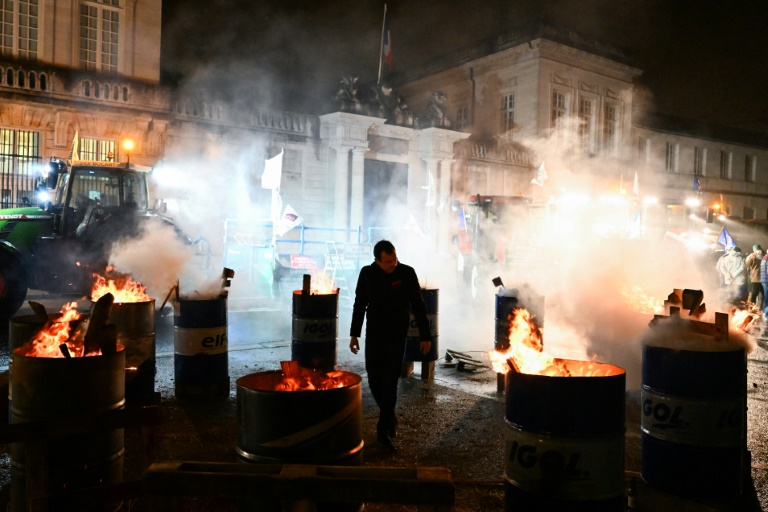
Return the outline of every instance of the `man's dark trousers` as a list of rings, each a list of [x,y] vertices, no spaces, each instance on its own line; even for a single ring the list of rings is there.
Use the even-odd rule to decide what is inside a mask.
[[[370,390],[380,410],[379,420],[377,426],[377,433],[379,437],[387,436],[395,421],[395,412],[398,384],[404,356],[406,341],[407,331],[397,333],[384,333],[378,334],[374,337],[366,336],[365,343],[365,358]]]

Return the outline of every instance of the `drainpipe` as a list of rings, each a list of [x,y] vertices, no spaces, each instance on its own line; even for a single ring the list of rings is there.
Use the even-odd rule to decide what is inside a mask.
[[[476,84],[474,78],[474,69],[470,67],[469,72],[469,77],[471,84],[471,103],[470,122],[474,132],[475,109],[476,97],[475,99]]]

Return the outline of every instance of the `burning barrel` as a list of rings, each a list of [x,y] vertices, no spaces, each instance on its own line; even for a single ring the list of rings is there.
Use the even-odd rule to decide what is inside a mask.
[[[67,358],[57,357],[34,357],[25,355],[23,347],[15,349],[13,357],[11,423],[49,422],[52,433],[57,429],[56,420],[89,416],[123,408],[125,401],[125,352],[119,344],[114,354]],[[121,482],[123,477],[124,429],[120,428],[47,439],[44,466],[40,460],[27,460],[26,446],[22,442],[11,446],[11,490],[9,511],[26,511],[27,471],[34,464],[34,472],[44,471],[45,488],[41,490],[41,496]],[[71,505],[52,500],[46,510],[72,510]],[[119,502],[103,504],[87,510],[115,510],[121,506]]]
[[[305,293],[301,290],[295,290],[293,294],[292,341],[291,349],[292,359],[296,361],[303,367],[327,372],[335,369],[337,357],[338,321],[338,290],[328,293]]]
[[[282,362],[283,371],[272,371],[250,374],[238,379],[236,383],[238,430],[237,452],[243,462],[356,466],[362,463],[362,400],[361,377],[351,372],[335,371],[326,373],[299,367],[297,360]],[[267,498],[252,498],[241,508],[252,510],[283,511],[280,501]],[[317,512],[359,512],[362,504],[317,503]]]
[[[731,346],[729,350],[713,351],[684,350],[647,345],[643,349],[641,402],[642,406],[642,478],[650,485],[675,494],[702,499],[724,500],[737,497],[742,491],[746,453],[746,355],[744,350]]]
[[[76,303],[70,303],[64,307],[65,312],[68,308],[73,311],[69,313],[50,313],[43,317],[43,315],[18,315],[11,318],[9,322],[9,386],[8,399],[10,404],[12,393],[12,379],[14,354],[14,350],[24,345],[29,342],[48,324],[55,324],[61,322],[67,322],[70,330],[74,330],[83,322],[88,320],[89,315],[76,313]],[[8,412],[10,419],[10,408]]]
[[[302,464],[333,464],[356,465],[362,455],[362,400],[361,377],[353,373],[338,371],[324,373],[303,369],[303,376],[287,379],[281,371],[270,371],[251,374],[239,378],[236,383],[238,427],[238,441],[237,452],[245,461]],[[302,386],[302,383],[316,379],[320,382]]]
[[[117,326],[119,342],[125,347],[125,358],[126,362],[125,373],[125,396],[128,404],[151,404],[154,399],[154,383],[156,368],[155,356],[156,352],[155,329],[155,299],[150,299],[145,301],[135,302],[115,302],[112,306],[109,317],[111,322]]]
[[[192,299],[178,298],[174,303],[174,352],[175,392],[177,397],[186,398],[204,398],[225,397],[229,395],[230,381],[228,371],[227,317],[227,300],[226,295],[211,299]]]
[[[412,312],[410,318],[409,330],[407,334],[404,362],[405,373],[411,373],[414,361],[422,362],[422,379],[426,379],[432,376],[434,365],[434,361],[438,360],[439,310],[439,300],[438,289],[421,289],[421,294],[424,301],[432,339],[430,351],[426,354],[421,353],[420,348],[421,339],[415,317]],[[425,365],[428,365],[427,369],[425,369]]]
[[[624,459],[625,371],[614,365],[558,359],[554,359],[552,365],[537,374],[522,373],[511,367],[506,374],[505,511],[602,512],[624,510]]]

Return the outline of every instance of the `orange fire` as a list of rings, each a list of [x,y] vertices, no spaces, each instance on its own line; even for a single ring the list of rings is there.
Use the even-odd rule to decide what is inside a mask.
[[[84,346],[84,336],[85,332],[78,328],[73,331],[71,322],[78,320],[83,316],[77,311],[77,302],[71,302],[64,305],[61,310],[62,316],[55,321],[48,321],[40,332],[27,343],[14,351],[20,355],[31,357],[64,358],[63,349],[67,351],[71,357],[78,357],[100,355],[100,353],[93,353],[83,354]],[[66,348],[62,349],[63,344]]]
[[[730,328],[740,332],[750,332],[756,326],[753,322],[761,316],[761,312],[752,311],[749,309],[734,309],[730,319]]]
[[[664,311],[664,301],[657,298],[646,295],[643,291],[641,287],[637,286],[622,285],[619,290],[630,310],[636,313],[647,314],[662,314]]]
[[[495,350],[490,353],[493,368],[498,373],[506,373],[508,369],[507,359],[512,359],[520,371],[524,373],[538,373],[552,364],[553,358],[543,352],[543,347],[538,327],[527,310],[523,308],[514,308],[509,316],[510,326],[509,338],[510,346],[506,351],[502,352]]]
[[[315,371],[300,367],[297,361],[281,361],[281,366],[283,375],[283,379],[274,388],[275,391],[307,391],[322,390],[345,387],[351,383],[346,378],[346,373],[341,371],[323,372]]]
[[[125,303],[144,302],[152,300],[146,293],[146,287],[139,283],[132,280],[129,275],[122,274],[115,272],[114,267],[106,267],[107,274],[113,274],[117,277],[111,278],[106,278],[94,273],[93,276],[97,279],[91,291],[91,301],[96,302],[103,296],[110,292],[114,297],[114,303]]]
[[[336,293],[337,288],[335,285],[335,279],[323,270],[321,270],[312,275],[310,290],[310,294],[315,295]]]
[[[587,376],[585,377],[614,375],[624,371],[619,368],[611,365],[589,361],[579,361],[554,358],[543,351],[543,346],[540,334],[540,329],[526,309],[522,308],[515,308],[509,316],[510,324],[510,331],[509,336],[510,346],[504,353],[497,350],[489,352],[494,371],[504,374],[512,367],[520,373],[550,376]]]

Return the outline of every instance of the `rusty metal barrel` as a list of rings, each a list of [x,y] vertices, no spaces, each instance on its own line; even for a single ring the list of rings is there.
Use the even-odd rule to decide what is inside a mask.
[[[746,435],[746,386],[747,361],[745,351],[737,347],[724,351],[705,351],[683,350],[646,345],[643,349],[641,398],[642,464],[642,478],[649,485],[679,495],[698,499],[727,500],[735,498],[743,492],[747,456]]]
[[[509,347],[510,319],[510,315],[515,308],[524,308],[528,310],[534,318],[537,325],[543,326],[545,309],[544,296],[538,295],[527,291],[523,293],[515,289],[507,291],[503,294],[496,294],[495,311],[495,339],[494,348],[498,351],[506,351]]]
[[[284,378],[279,370],[250,374],[239,378],[236,382],[238,433],[237,453],[245,460],[257,462],[275,462],[305,464],[337,464],[341,461],[354,461],[362,456],[362,397],[361,376],[347,372],[340,372],[349,383],[343,387],[306,391],[276,391],[275,387]]]
[[[10,403],[12,392],[12,380],[10,376],[13,371],[14,350],[22,346],[32,340],[47,323],[54,323],[60,321],[63,316],[61,313],[49,313],[46,320],[37,315],[17,315],[11,318],[9,322],[9,394],[8,399]],[[80,318],[70,322],[73,329],[82,322],[88,320],[91,315],[82,313]],[[8,409],[8,416],[10,419],[10,409]]]
[[[190,299],[180,298],[174,302],[174,354],[175,392],[177,397],[193,399],[202,398],[220,398],[229,396],[230,381],[228,369],[227,312],[227,298],[223,296],[211,299]]]
[[[338,318],[338,291],[326,294],[307,294],[297,289],[293,294],[293,300],[291,359],[299,362],[301,367],[323,371],[331,371],[335,368],[337,360]]]
[[[519,373],[512,368],[506,375],[506,410],[505,414],[506,436],[504,456],[505,464],[505,510],[517,512],[523,510],[571,512],[623,512],[625,504],[624,483],[625,375],[624,369],[611,365],[593,363],[603,369],[608,376],[569,376],[557,376]],[[558,359],[566,367],[582,363]]]
[[[360,376],[349,372],[332,372],[343,379],[344,386],[327,389],[292,391],[275,391],[276,386],[284,379],[281,371],[268,371],[243,376],[236,381],[238,434],[236,451],[241,461],[249,463],[333,465],[346,466],[356,466],[362,463],[364,441],[362,434],[362,380]],[[280,512],[283,508],[278,500],[254,497],[242,505],[242,509]],[[317,503],[317,512],[359,512],[363,504],[327,503]]]
[[[85,417],[124,408],[125,402],[125,353],[122,346],[118,345],[118,352],[109,355],[78,357],[69,359],[32,357],[15,353],[12,380],[12,401],[9,420],[14,423],[48,422],[52,433],[57,431],[56,420]],[[118,428],[83,434],[48,437],[45,450],[45,495],[123,482],[124,429]],[[27,511],[27,470],[40,471],[40,461],[29,462],[36,465],[33,469],[27,465],[25,443],[16,443],[11,446],[11,489],[9,511]],[[118,510],[121,502],[95,504],[92,508],[79,507],[78,510]],[[72,504],[52,500],[46,510],[72,510]]]
[[[125,372],[126,386],[125,390],[126,400],[128,404],[146,405],[154,402],[155,398],[156,351],[155,328],[155,299],[139,302],[115,302],[112,306],[109,317],[110,321],[117,326],[118,340],[125,348],[125,357],[126,363]]]
[[[409,328],[406,340],[405,361],[429,362],[438,360],[439,314],[439,289],[421,289],[421,294],[424,301],[432,339],[430,351],[426,354],[421,353],[420,348],[421,339],[415,317],[411,312]]]

